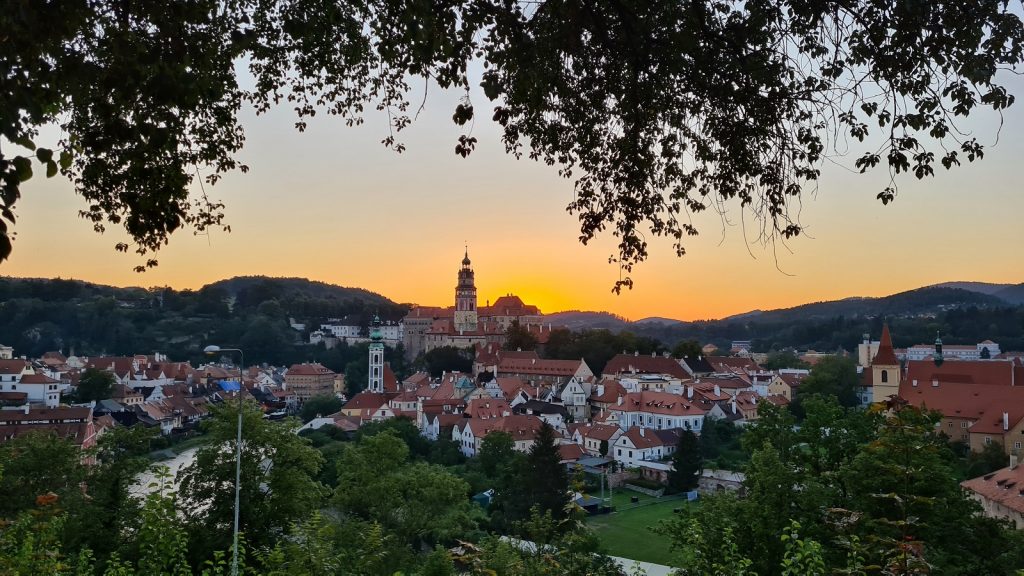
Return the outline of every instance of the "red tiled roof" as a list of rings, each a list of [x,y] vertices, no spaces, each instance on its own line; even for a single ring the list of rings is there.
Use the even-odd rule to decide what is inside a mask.
[[[886,366],[899,365],[899,361],[896,357],[893,347],[888,325],[884,323],[878,351],[872,361],[872,365],[884,365]]]
[[[673,446],[678,443],[679,433],[679,429],[665,430],[644,429],[641,435],[641,427],[632,427],[622,434],[624,437],[628,438],[637,449],[644,449],[662,446]]]
[[[21,378],[20,383],[25,384],[57,384],[61,381],[50,378],[42,373],[26,374]]]
[[[574,461],[578,460],[586,455],[586,453],[580,445],[571,443],[569,444],[562,444],[558,446],[561,462]]]
[[[583,438],[589,438],[601,441],[609,441],[619,429],[617,426],[602,424],[595,424],[587,423],[578,428],[577,429]]]
[[[469,424],[475,437],[482,438],[491,432],[496,430],[508,433],[516,441],[533,440],[543,424],[542,420],[536,416],[530,415],[511,415],[504,417],[486,420],[470,419]]]
[[[305,376],[328,375],[335,376],[334,372],[318,363],[304,364],[293,364],[287,371],[286,376],[296,375],[299,376]]]
[[[678,378],[690,378],[689,374],[676,359],[670,357],[643,355],[618,354],[607,363],[603,371],[604,375],[612,375],[636,373],[657,374],[666,374]]]
[[[439,428],[445,428],[452,427],[467,419],[461,414],[444,413],[435,415],[434,417],[438,422]]]
[[[487,398],[477,398],[470,401],[465,410],[465,414],[475,419],[491,419],[500,418],[512,412],[511,408],[506,400]]]
[[[761,367],[752,359],[747,357],[739,357],[711,356],[705,358],[708,362],[716,371],[721,372],[748,373],[761,371]]]
[[[376,410],[387,403],[387,397],[383,394],[370,392],[364,390],[356,395],[343,406],[343,410],[352,410],[356,409],[363,410],[369,409]]]
[[[622,405],[613,405],[608,408],[613,411],[638,411],[647,413],[678,416],[693,416],[706,414],[707,410],[699,407],[689,399],[672,393],[651,391],[629,393],[624,396]]]
[[[0,374],[5,374],[9,375],[14,374],[20,374],[28,365],[28,361],[17,359],[5,360],[0,360]]]
[[[917,386],[913,386],[913,381],[908,379],[901,382],[899,396],[912,404],[941,412],[945,416],[951,418],[961,418],[978,421],[970,428],[970,432],[985,430],[991,419],[999,418],[1001,430],[1001,418],[1003,412],[1009,412],[1013,416],[1008,424],[1012,429],[1024,414],[1024,387],[987,384],[955,383],[945,383],[941,381],[938,386],[933,386],[931,381],[919,381]],[[982,426],[975,430],[974,426]]]
[[[990,501],[997,503],[1011,510],[1024,514],[1024,466],[1017,465],[1011,468],[1004,468],[992,473],[965,481],[961,483],[962,487],[975,493]]]
[[[449,308],[422,306],[417,306],[408,313],[405,318],[411,319],[416,318],[449,318],[453,316],[454,312],[453,308]]]
[[[600,382],[604,387],[603,394],[598,395],[598,386],[592,387],[591,402],[610,403],[614,404],[617,400],[619,396],[623,396],[627,393],[625,388],[617,380],[610,378],[605,378]]]
[[[908,381],[918,380],[919,385],[931,385],[932,380],[936,379],[940,382],[1001,385],[1005,386],[1018,385],[1024,386],[1024,382],[1017,380],[1013,362],[1000,360],[953,360],[944,362],[937,366],[934,361],[928,360],[908,361],[906,379]]]
[[[582,360],[555,360],[531,358],[527,359],[513,358],[502,358],[498,366],[498,373],[532,374],[536,375],[559,376],[572,376],[580,367],[583,362]]]

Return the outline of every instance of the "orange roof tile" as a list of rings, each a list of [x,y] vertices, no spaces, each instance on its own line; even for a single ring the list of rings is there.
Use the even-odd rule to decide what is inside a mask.
[[[1011,510],[1024,514],[1024,466],[1017,465],[1011,468],[1004,468],[989,474],[962,482],[961,486],[989,500],[997,503]]]
[[[888,325],[884,323],[878,351],[872,361],[872,365],[884,365],[886,366],[899,365],[899,361],[896,357],[893,347]]]

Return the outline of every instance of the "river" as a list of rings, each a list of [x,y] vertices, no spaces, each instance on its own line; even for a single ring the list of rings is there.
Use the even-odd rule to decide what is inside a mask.
[[[150,468],[138,476],[131,489],[131,494],[143,497],[154,491],[155,487],[153,485],[156,481],[155,469],[159,467],[166,467],[171,477],[174,489],[178,489],[177,475],[180,470],[194,461],[197,448],[188,449],[170,459],[154,462]]]

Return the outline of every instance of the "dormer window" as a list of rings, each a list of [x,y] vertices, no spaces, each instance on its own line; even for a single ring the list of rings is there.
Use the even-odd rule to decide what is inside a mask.
[[[881,373],[881,382],[883,383],[887,383],[888,381],[888,371],[886,370],[882,370]]]

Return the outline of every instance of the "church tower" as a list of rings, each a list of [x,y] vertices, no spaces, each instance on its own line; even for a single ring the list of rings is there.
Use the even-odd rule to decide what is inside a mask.
[[[477,295],[473,270],[472,270],[467,248],[465,256],[458,274],[458,283],[456,289],[456,297],[454,319],[454,329],[460,332],[477,330],[478,326]]]
[[[872,402],[878,402],[886,401],[891,395],[898,395],[901,378],[900,365],[894,351],[888,325],[884,324],[878,350],[871,364],[873,389],[872,394]]]
[[[383,339],[380,327],[381,323],[379,317],[375,315],[371,328],[369,351],[368,391],[372,393],[384,393],[383,367],[384,355],[384,348]]]

